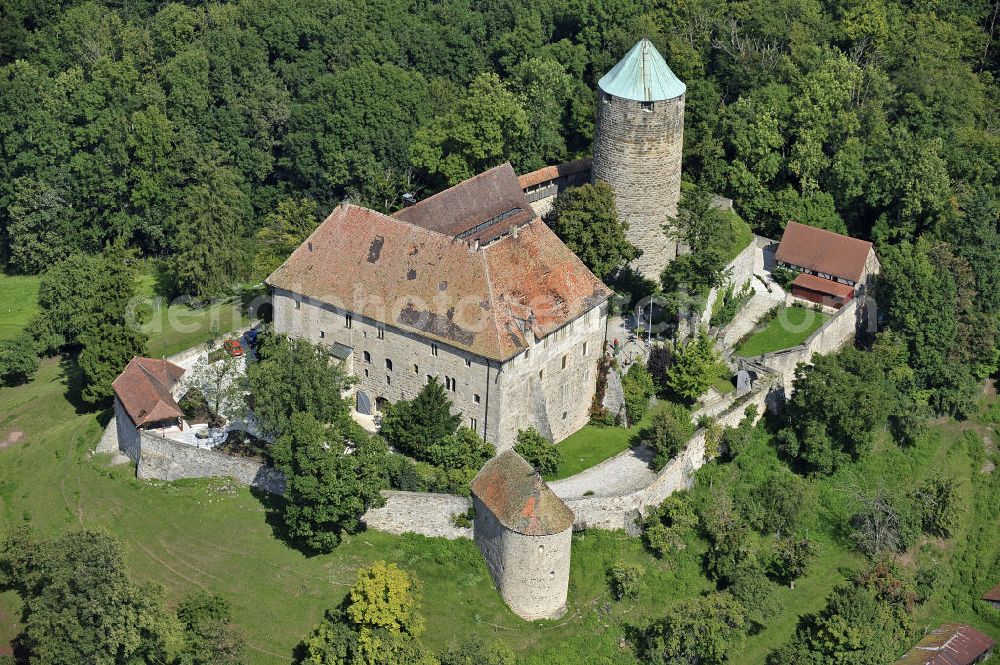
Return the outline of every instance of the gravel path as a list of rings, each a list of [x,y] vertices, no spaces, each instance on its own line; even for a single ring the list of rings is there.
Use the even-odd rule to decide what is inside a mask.
[[[593,492],[593,496],[607,496],[620,494],[640,489],[649,485],[656,476],[654,471],[648,466],[653,454],[645,448],[640,446],[625,451],[620,454],[569,478],[548,483],[555,494],[564,499],[584,496],[588,492]]]

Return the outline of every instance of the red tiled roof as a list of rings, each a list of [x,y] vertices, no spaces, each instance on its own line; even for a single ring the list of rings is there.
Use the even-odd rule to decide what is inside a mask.
[[[805,273],[799,273],[793,281],[792,286],[797,286],[806,289],[835,297],[848,299],[854,296],[854,288],[850,286],[826,279]]]
[[[529,222],[535,217],[532,209],[517,181],[516,174],[508,162],[478,175],[395,213],[393,217],[427,229],[465,240],[487,243],[517,227]]]
[[[138,357],[134,357],[112,384],[114,391],[133,423],[137,426],[170,418],[183,417],[183,413],[170,393],[186,370],[166,360]]]
[[[507,450],[488,462],[471,482],[472,493],[481,500],[506,528],[525,535],[548,535],[560,533],[572,527],[574,520],[573,512],[551,490],[532,467],[515,451]]]
[[[994,640],[968,625],[958,624],[945,624],[931,631],[903,656],[896,661],[896,665],[970,665],[995,644]]]
[[[547,166],[532,172],[519,176],[518,180],[521,188],[523,189],[556,179],[561,177],[592,170],[592,158],[586,158],[552,166]]]
[[[612,293],[538,217],[508,235],[478,249],[473,239],[462,239],[347,203],[337,207],[301,246],[266,280],[271,286],[308,297],[494,360],[506,360],[527,348],[526,329],[540,339],[607,300]]]
[[[791,221],[786,226],[775,258],[780,261],[857,282],[861,280],[872,243]]]
[[[998,584],[983,595],[982,599],[987,601],[1000,602],[1000,584]]]

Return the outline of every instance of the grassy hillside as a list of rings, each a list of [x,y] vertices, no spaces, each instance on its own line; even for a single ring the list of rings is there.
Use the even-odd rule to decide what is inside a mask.
[[[84,527],[105,529],[124,542],[132,576],[164,585],[171,603],[197,588],[221,594],[233,603],[237,622],[247,631],[254,665],[289,664],[293,648],[329,606],[339,603],[357,568],[379,558],[394,561],[417,574],[423,585],[423,610],[428,622],[427,644],[437,649],[475,633],[495,634],[508,642],[531,664],[635,663],[630,651],[619,646],[628,626],[641,626],[660,615],[672,602],[713,587],[701,573],[702,546],[698,540],[673,560],[656,561],[644,551],[639,540],[619,533],[587,532],[575,535],[568,614],[560,621],[525,624],[506,609],[491,584],[486,569],[473,542],[366,533],[350,538],[332,554],[307,558],[278,539],[268,519],[266,502],[240,486],[225,480],[152,483],[136,481],[132,467],[107,468],[105,458],[91,455],[107,415],[79,412],[67,395],[73,393],[77,370],[72,361],[46,360],[33,383],[0,392],[0,535],[26,520],[45,535]],[[968,506],[956,537],[947,542],[925,541],[906,556],[908,562],[933,557],[954,575],[917,615],[920,626],[948,620],[968,621],[1000,639],[1000,620],[977,601],[978,595],[1000,578],[1000,541],[995,538],[1000,490],[1000,472],[982,473],[986,453],[969,433],[993,436],[992,424],[983,419],[964,423],[938,422],[914,450],[902,450],[887,440],[869,459],[817,483],[818,507],[809,531],[821,544],[820,557],[808,576],[780,592],[781,613],[749,639],[738,663],[761,663],[767,652],[790,637],[800,616],[821,608],[830,589],[861,563],[838,526],[850,511],[843,488],[850,483],[885,482],[891,486],[910,485],[934,472],[959,476]],[[750,477],[779,462],[764,438],[739,464],[710,465],[699,475],[702,489],[746,473]],[[606,586],[605,569],[619,559],[641,564],[647,570],[639,600],[629,604],[612,602]],[[0,593],[0,650],[17,632],[18,598]]]
[[[37,276],[11,276],[0,274],[0,340],[9,339],[21,332],[36,309],[38,286],[41,278]]]

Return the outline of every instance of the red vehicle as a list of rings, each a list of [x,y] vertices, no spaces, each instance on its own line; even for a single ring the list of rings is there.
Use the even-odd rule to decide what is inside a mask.
[[[224,351],[229,355],[233,357],[240,357],[244,355],[244,350],[239,340],[233,339],[224,340],[223,347]]]

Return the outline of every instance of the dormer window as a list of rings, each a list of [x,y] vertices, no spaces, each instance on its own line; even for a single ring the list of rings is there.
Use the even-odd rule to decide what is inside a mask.
[[[643,111],[652,112],[654,109],[654,102],[648,101],[641,102],[641,107]]]

